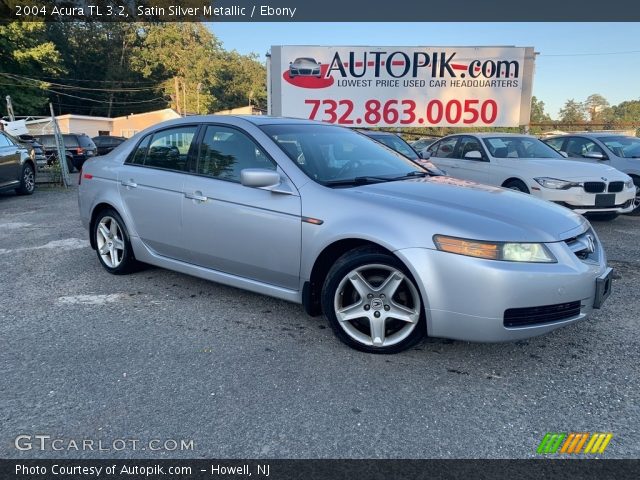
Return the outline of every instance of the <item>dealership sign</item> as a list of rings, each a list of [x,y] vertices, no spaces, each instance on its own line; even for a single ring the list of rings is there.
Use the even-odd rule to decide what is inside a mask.
[[[272,115],[313,119],[348,126],[370,127],[375,126],[413,127],[442,126],[473,127],[512,127],[529,124],[533,69],[535,56],[533,48],[505,47],[365,47],[273,46],[268,62],[269,76],[269,108]]]

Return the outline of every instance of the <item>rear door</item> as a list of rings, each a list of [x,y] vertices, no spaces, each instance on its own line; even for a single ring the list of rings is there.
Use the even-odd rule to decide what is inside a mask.
[[[187,177],[184,186],[185,195],[182,200],[184,224],[184,243],[189,252],[191,263],[245,278],[292,289],[299,288],[301,233],[301,202],[297,191],[273,161],[246,132],[240,129],[217,125],[205,125],[203,130],[198,150],[197,175]],[[278,171],[291,188],[291,194],[275,192],[244,186],[240,182],[240,171],[246,168],[258,168]]]
[[[126,209],[134,224],[134,230],[147,247],[157,254],[179,260],[186,260],[188,255],[183,243],[182,214],[183,186],[193,166],[189,154],[198,129],[197,125],[180,125],[157,131],[143,138],[121,169],[119,175],[119,190]]]
[[[19,181],[20,170],[21,148],[8,138],[4,133],[0,132],[0,187],[3,187],[18,183]]]

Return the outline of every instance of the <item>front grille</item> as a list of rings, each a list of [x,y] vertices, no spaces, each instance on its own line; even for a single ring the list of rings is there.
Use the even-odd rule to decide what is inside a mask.
[[[624,187],[624,182],[618,181],[613,182],[609,183],[608,188],[608,192],[613,193],[617,193],[622,191]]]
[[[515,308],[506,310],[504,314],[504,319],[503,323],[505,327],[520,327],[559,321],[569,319],[579,315],[581,304],[579,300],[572,302],[544,306],[521,308]]]
[[[603,182],[584,182],[584,190],[589,193],[600,193],[605,191],[605,183]]]

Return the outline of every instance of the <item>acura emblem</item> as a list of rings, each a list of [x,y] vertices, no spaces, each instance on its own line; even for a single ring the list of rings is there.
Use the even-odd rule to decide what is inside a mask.
[[[593,236],[589,235],[586,235],[587,247],[587,251],[590,253],[594,253],[595,251],[595,242]]]

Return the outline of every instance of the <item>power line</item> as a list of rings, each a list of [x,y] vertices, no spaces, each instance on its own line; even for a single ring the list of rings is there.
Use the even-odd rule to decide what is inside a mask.
[[[153,87],[131,88],[111,88],[107,89],[90,87],[85,87],[73,85],[67,85],[48,81],[44,83],[60,88],[63,88],[75,90],[109,92],[112,93],[124,93],[131,92],[150,91],[157,90],[162,87],[157,86]],[[44,81],[38,79],[19,75],[0,72],[0,75],[10,79],[40,83]]]
[[[556,54],[541,54],[538,56],[545,57],[568,57],[591,56],[596,56],[615,55],[638,54],[640,54],[640,50],[633,50],[631,51],[605,52],[589,53],[590,52],[582,53],[578,53]]]

